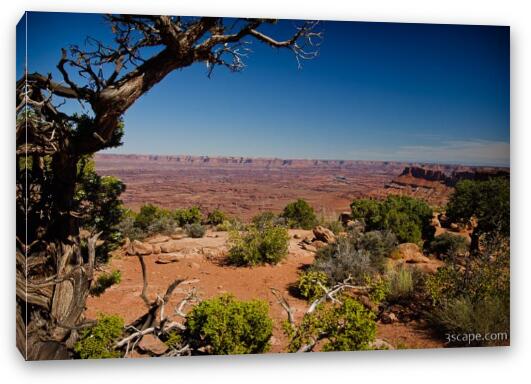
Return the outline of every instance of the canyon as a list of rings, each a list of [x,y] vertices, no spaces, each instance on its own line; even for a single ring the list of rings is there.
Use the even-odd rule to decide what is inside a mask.
[[[486,179],[490,177],[509,177],[508,168],[471,167],[452,165],[439,165],[384,161],[324,160],[235,157],[141,155],[125,155],[101,153],[95,155],[96,168],[100,174],[118,177],[128,186],[122,196],[125,206],[137,211],[145,202],[172,209],[196,205],[206,212],[218,209],[246,221],[256,214],[265,211],[279,212],[287,203],[300,198],[307,200],[314,208],[318,214],[326,219],[336,218],[339,213],[348,210],[353,199],[365,197],[380,198],[390,194],[403,194],[422,198],[434,205],[444,205],[457,181],[464,179]]]

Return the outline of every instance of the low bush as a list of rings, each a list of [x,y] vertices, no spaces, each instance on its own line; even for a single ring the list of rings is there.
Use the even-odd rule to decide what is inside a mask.
[[[340,298],[340,304],[321,304],[313,313],[304,316],[300,325],[294,329],[289,326],[285,327],[286,332],[290,338],[289,351],[294,352],[298,351],[302,346],[310,344],[319,339],[327,339],[323,346],[323,351],[347,351],[364,350],[370,348],[370,344],[375,338],[376,330],[375,315],[354,299],[348,296],[344,296]]]
[[[228,232],[233,231],[240,231],[245,230],[246,226],[241,222],[238,219],[232,218],[224,220],[221,224],[219,224],[215,227],[216,231],[224,231]]]
[[[183,227],[188,224],[194,224],[202,222],[203,218],[201,211],[198,206],[193,207],[184,209],[176,209],[173,213],[173,217],[179,226]]]
[[[149,232],[149,227],[154,225],[154,223],[164,218],[171,218],[171,214],[170,211],[164,209],[156,206],[152,204],[144,204],[140,209],[139,213],[135,217],[134,226],[138,228],[144,232]]]
[[[95,284],[90,288],[90,294],[95,296],[99,296],[108,288],[113,285],[121,283],[121,273],[119,270],[115,270],[110,273],[103,273],[97,277]]]
[[[446,232],[439,236],[435,237],[429,244],[428,248],[430,252],[436,255],[441,259],[445,259],[463,255],[468,249],[467,239],[462,236],[453,234]]]
[[[302,273],[299,277],[297,286],[300,296],[310,301],[314,300],[325,293],[326,286],[328,282],[328,278],[326,274],[322,272],[314,271],[309,271]]]
[[[252,225],[254,225],[257,229],[261,230],[268,227],[275,226],[287,226],[287,221],[286,219],[275,214],[269,211],[265,211],[254,216],[251,220]]]
[[[315,214],[314,210],[306,201],[302,199],[298,199],[297,201],[287,204],[280,216],[287,220],[287,224],[291,227],[294,228],[311,229],[317,225],[317,218]]]
[[[205,235],[206,231],[206,228],[202,225],[198,223],[192,223],[194,224],[189,224],[185,225],[185,230],[188,235],[189,236],[193,238],[201,238]]]
[[[215,209],[207,215],[207,218],[206,223],[212,225],[216,226],[222,224],[226,219],[227,221],[227,216],[221,210]]]
[[[122,318],[118,316],[100,314],[97,321],[96,325],[81,330],[79,338],[74,347],[74,350],[78,358],[86,359],[116,358],[122,356],[119,351],[114,350],[113,345],[123,333],[124,327],[124,322]]]
[[[136,219],[136,215],[132,210],[126,209],[123,217],[117,227],[120,232],[124,238],[128,238],[131,240],[142,240],[146,236],[144,232],[137,226],[135,226]]]
[[[450,344],[472,346],[493,345],[506,344],[508,340],[510,325],[510,320],[509,315],[510,309],[509,302],[497,297],[486,297],[479,301],[475,302],[465,296],[450,299],[441,303],[439,306],[434,307],[433,311],[429,314],[428,319],[437,329],[445,333],[445,335],[470,335],[472,334],[489,335],[492,340],[458,340],[446,339]],[[494,338],[493,335],[500,336]]]
[[[481,248],[481,253],[469,259],[464,267],[452,261],[448,262],[446,266],[439,268],[435,274],[427,277],[424,285],[427,294],[433,304],[429,315],[429,319],[434,328],[442,334],[473,333],[503,333],[508,335],[510,322],[510,303],[509,294],[510,290],[509,249],[509,238],[494,236],[487,241]],[[477,340],[475,345],[488,345],[492,343],[484,340]],[[506,343],[506,340],[495,340],[495,344],[501,341]]]
[[[245,354],[266,352],[269,348],[269,343],[272,333],[272,321],[268,314],[269,309],[268,304],[260,300],[244,301],[238,301],[232,296],[227,294],[202,302],[194,307],[188,315],[186,322],[188,337],[196,343],[205,347],[210,354]]]
[[[387,231],[371,231],[373,232],[361,233],[354,232],[345,237],[340,237],[335,244],[331,244],[323,248],[318,251],[312,268],[317,271],[324,272],[327,276],[330,283],[335,284],[344,280],[350,276],[358,283],[365,281],[365,279],[383,271],[385,267],[385,257],[388,256],[396,244],[396,237],[391,233]]]
[[[288,232],[286,228],[277,226],[266,226],[265,228],[259,229],[255,227],[251,227],[248,231],[242,234],[238,231],[232,231],[229,238],[230,250],[229,248],[228,259],[229,263],[242,266],[245,265],[256,265],[265,263],[276,264],[286,256],[288,252],[289,238]]]
[[[414,292],[415,286],[415,280],[413,272],[402,266],[392,270],[387,273],[386,276],[388,287],[388,292],[386,296],[386,299],[391,302],[399,302],[405,300],[410,299]]]

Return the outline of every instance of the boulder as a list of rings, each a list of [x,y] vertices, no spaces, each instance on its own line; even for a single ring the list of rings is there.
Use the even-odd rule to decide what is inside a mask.
[[[151,244],[143,243],[137,240],[133,240],[128,247],[126,251],[127,255],[148,255],[153,253],[153,249]]]
[[[354,230],[358,232],[364,232],[365,230],[365,226],[361,221],[357,220],[350,220],[345,224],[347,229],[352,230]]]
[[[316,252],[317,250],[318,249],[314,246],[309,244],[303,243],[301,243],[301,248],[304,250],[312,252]]]
[[[153,244],[161,243],[169,241],[171,238],[168,236],[161,235],[159,234],[148,240],[148,243]]]
[[[340,213],[338,220],[344,225],[348,225],[346,224],[353,219],[351,211],[347,211]]]
[[[168,346],[164,343],[157,337],[151,334],[143,336],[141,340],[138,344],[138,346],[142,351],[154,354],[155,355],[162,355],[168,350]]]
[[[163,254],[159,256],[155,262],[155,263],[160,264],[167,264],[177,262],[185,257],[181,256],[183,255],[175,254]]]
[[[153,253],[154,254],[160,254],[161,252],[161,248],[159,244],[154,244],[152,245]]]
[[[161,252],[162,253],[170,253],[178,251],[182,249],[184,247],[177,241],[167,241],[169,242],[162,243],[160,244]]]
[[[296,239],[301,239],[301,236],[300,235],[296,233],[296,234],[293,235],[293,238]]]
[[[332,231],[322,226],[318,226],[313,229],[313,233],[316,239],[325,243],[331,244],[336,242],[336,237]]]
[[[311,244],[313,240],[313,236],[308,235],[308,236],[305,237],[302,241],[302,242],[307,244]]]
[[[380,339],[375,339],[374,341],[369,344],[369,346],[371,349],[380,350],[394,350],[395,348],[389,343],[384,340]]]
[[[325,242],[317,240],[314,240],[311,245],[317,249],[317,250],[327,246],[327,244]]]
[[[391,253],[391,258],[397,260],[403,260],[407,262],[408,260],[417,259],[423,255],[418,245],[413,243],[402,243],[397,246]]]
[[[429,263],[432,261],[428,257],[421,254],[415,254],[406,260],[406,262],[412,264],[425,263]]]
[[[381,319],[382,323],[386,324],[390,324],[398,321],[398,318],[395,313],[391,312],[384,312],[383,314],[382,312]]]

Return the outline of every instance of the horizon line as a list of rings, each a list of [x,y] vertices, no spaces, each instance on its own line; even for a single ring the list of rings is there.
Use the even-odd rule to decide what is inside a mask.
[[[421,165],[444,166],[448,166],[455,167],[459,166],[468,167],[503,168],[510,169],[510,164],[506,165],[479,163],[453,162],[443,163],[445,162],[434,162],[415,160],[381,160],[359,159],[331,159],[309,158],[272,157],[260,156],[225,155],[203,155],[181,154],[167,154],[145,153],[122,153],[102,151],[94,153],[97,155],[130,156],[159,156],[171,158],[183,157],[202,158],[222,158],[264,160],[314,161],[331,162],[362,162],[385,163],[396,163],[412,165],[417,164]]]

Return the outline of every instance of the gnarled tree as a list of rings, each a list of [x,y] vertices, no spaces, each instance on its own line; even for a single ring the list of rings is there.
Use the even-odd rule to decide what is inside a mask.
[[[108,43],[88,38],[84,47],[72,46],[63,50],[57,68],[62,78],[54,79],[51,74],[27,73],[18,80],[16,88],[17,192],[17,346],[28,359],[68,358],[79,328],[84,326],[83,312],[93,275],[95,247],[98,234],[80,239],[79,217],[74,196],[78,174],[77,165],[81,158],[103,149],[119,145],[123,132],[122,116],[133,103],[174,70],[186,68],[197,62],[206,62],[209,77],[216,67],[223,66],[232,71],[241,71],[245,66],[244,60],[250,52],[249,45],[253,40],[293,52],[298,64],[317,55],[322,36],[315,21],[302,22],[284,39],[277,39],[263,31],[265,25],[274,25],[278,21],[266,19],[236,19],[135,15],[107,15],[107,19],[112,29],[114,40]],[[59,103],[66,99],[78,101],[88,113],[68,115],[62,112]],[[266,27],[270,31],[277,31],[274,27]]]

